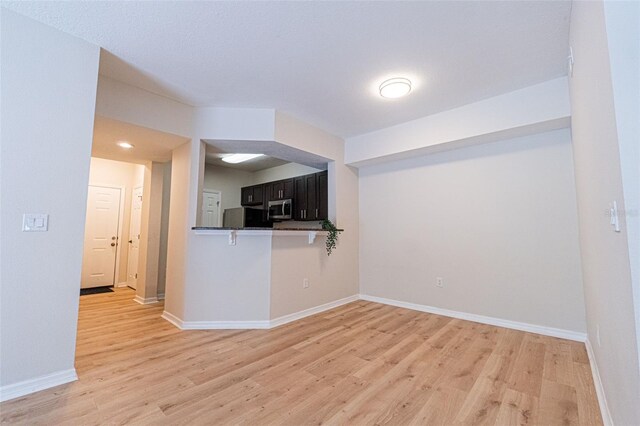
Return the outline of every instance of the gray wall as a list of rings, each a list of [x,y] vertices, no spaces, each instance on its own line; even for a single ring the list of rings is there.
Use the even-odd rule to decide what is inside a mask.
[[[88,181],[100,48],[3,9],[1,15],[2,116],[1,201],[1,311],[0,315],[1,347],[0,361],[1,369],[0,384],[4,386],[50,374],[73,374],[76,330]],[[49,213],[49,232],[21,232],[22,213]],[[51,160],[60,157],[64,162]]]
[[[567,129],[379,165],[360,169],[360,259],[361,293],[369,295],[480,315],[579,332],[585,332],[585,323],[571,146]],[[436,287],[436,277],[444,277],[444,288]]]
[[[209,164],[205,164],[203,189],[208,189],[221,191],[221,215],[225,209],[231,208],[240,207],[241,203],[241,187],[253,185],[253,173],[224,167],[213,166]]]
[[[633,293],[626,222],[624,214],[625,209],[616,114],[626,112],[615,110],[603,2],[574,2],[572,16],[570,40],[575,58],[575,68],[570,83],[572,111],[572,130],[575,168],[588,333],[614,424],[627,425],[640,424],[640,379],[633,299]],[[622,221],[621,232],[615,232],[606,213],[613,200],[618,202]],[[631,85],[621,90],[632,90]],[[633,75],[637,85],[638,74]]]

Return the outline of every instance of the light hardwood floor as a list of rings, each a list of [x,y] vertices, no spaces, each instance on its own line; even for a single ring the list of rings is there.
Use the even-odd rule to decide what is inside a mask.
[[[120,288],[114,293],[81,297],[76,365],[79,381],[0,404],[1,422],[31,424],[205,424],[296,425],[327,424],[358,425],[379,424],[410,425],[602,425],[584,344],[382,305],[359,301],[272,330],[234,331],[180,331],[160,317],[163,304],[142,306],[132,301],[133,291]]]

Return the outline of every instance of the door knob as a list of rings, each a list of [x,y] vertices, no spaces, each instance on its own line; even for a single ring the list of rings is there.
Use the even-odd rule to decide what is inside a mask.
[[[115,247],[116,243],[114,242],[112,242],[111,245],[113,247]]]
[[[111,239],[113,240],[116,240],[116,237],[114,236],[113,235]]]
[[[131,245],[133,242],[131,239],[127,241],[130,243]]]

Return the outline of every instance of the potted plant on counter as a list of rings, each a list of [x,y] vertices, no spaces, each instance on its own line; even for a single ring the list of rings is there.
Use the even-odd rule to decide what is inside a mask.
[[[327,255],[329,256],[335,248],[338,240],[338,236],[341,231],[334,225],[332,221],[328,219],[324,219],[322,222],[322,229],[328,232],[326,240],[326,245]]]

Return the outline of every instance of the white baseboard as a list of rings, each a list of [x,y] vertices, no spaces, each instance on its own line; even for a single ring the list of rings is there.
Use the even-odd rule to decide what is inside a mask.
[[[114,286],[117,288],[127,287],[127,282],[121,282],[119,283],[118,283]]]
[[[157,295],[157,299],[160,300],[164,300],[165,298],[165,293],[160,293]]]
[[[253,329],[269,329],[269,321],[187,321],[182,323],[182,329],[187,330],[213,330],[236,329],[244,329],[248,330]]]
[[[587,352],[589,360],[593,378],[598,401],[602,417],[604,426],[613,426],[613,421],[609,410],[603,385],[600,376],[593,348],[588,338],[585,342]]]
[[[0,387],[0,402],[16,398],[35,392],[57,386],[74,381],[78,379],[75,369],[70,369],[31,379],[13,384]]]
[[[586,333],[579,332],[525,323],[474,314],[439,308],[426,305],[417,304],[361,294],[360,297],[363,300],[399,307],[455,318],[501,327],[554,337],[581,342],[585,342],[587,337]]]
[[[318,306],[294,313],[283,316],[270,320],[270,328],[273,328],[319,313],[359,300],[359,295],[353,295],[348,297],[323,304]]]
[[[163,312],[162,317],[177,327],[184,330],[229,329],[269,329],[283,325],[336,307],[359,300],[359,295],[354,295],[348,297],[284,316],[272,320],[254,321],[184,321],[172,314],[166,311]]]
[[[265,329],[269,328],[269,321],[184,321],[176,316],[166,311],[163,311],[162,318],[168,321],[180,329],[185,330],[204,330],[227,329]]]
[[[181,319],[174,315],[164,310],[161,316],[161,317],[175,326],[180,329],[184,329],[183,328],[182,326],[183,322]]]
[[[137,295],[136,295],[133,300],[138,303],[141,304],[145,305],[148,304],[158,303],[158,299],[157,297],[143,298]]]

